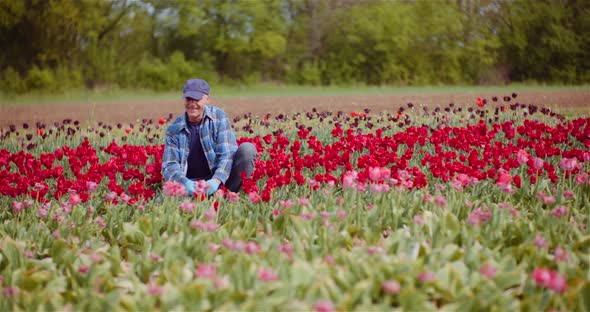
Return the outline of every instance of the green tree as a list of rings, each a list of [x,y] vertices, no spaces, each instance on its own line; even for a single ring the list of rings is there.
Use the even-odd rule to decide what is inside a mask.
[[[529,0],[527,1],[501,2],[500,19],[503,23],[499,37],[502,43],[502,61],[509,65],[511,79],[519,81],[534,80],[547,82],[551,81],[569,83],[588,81],[588,38],[590,7],[587,1],[567,1]]]

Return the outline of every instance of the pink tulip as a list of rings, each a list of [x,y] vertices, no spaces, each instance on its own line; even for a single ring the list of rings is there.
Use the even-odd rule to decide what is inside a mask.
[[[489,278],[493,278],[496,274],[496,268],[488,264],[485,264],[480,267],[480,274]]]
[[[25,257],[30,259],[34,258],[34,253],[30,250],[26,250],[25,249],[24,254]]]
[[[204,180],[199,180],[195,182],[195,193],[200,194],[206,194],[208,187],[209,189],[209,184]]]
[[[464,191],[463,190],[463,184],[457,180],[453,179],[451,182],[451,187],[457,191],[460,192]]]
[[[521,165],[527,163],[529,159],[529,154],[525,151],[521,149],[517,152],[516,157],[517,155],[517,160]]]
[[[335,310],[335,308],[332,302],[330,301],[324,300],[320,300],[315,303],[313,308],[315,312],[334,312]]]
[[[571,171],[577,169],[578,165],[578,162],[576,158],[564,158],[560,161],[559,165],[562,170],[567,171]]]
[[[570,199],[575,197],[575,193],[574,192],[570,190],[567,190],[563,192],[563,197],[567,199]]]
[[[414,223],[420,225],[424,224],[424,220],[422,215],[420,214],[416,215],[413,218]]]
[[[234,241],[228,238],[224,238],[221,243],[222,246],[228,249],[232,250],[234,246]]]
[[[160,296],[164,293],[164,289],[160,286],[153,282],[150,282],[148,285],[148,294],[149,294],[153,296]]]
[[[181,183],[177,182],[165,181],[162,188],[165,196],[172,197],[183,197],[188,195],[186,189]]]
[[[390,178],[391,174],[391,170],[389,168],[385,167],[381,167],[380,170],[380,179],[384,180],[388,180]]]
[[[230,283],[229,278],[226,276],[222,276],[224,277],[219,277],[215,278],[214,283],[215,288],[218,289],[226,289],[229,287]]]
[[[434,199],[434,203],[438,206],[442,208],[446,207],[447,204],[447,200],[445,196],[441,195],[436,195]]]
[[[536,284],[542,287],[548,288],[554,291],[559,293],[564,292],[567,288],[567,281],[565,277],[557,272],[544,268],[536,268],[532,274],[532,277]]]
[[[411,177],[410,173],[406,170],[399,170],[398,173],[398,178],[402,181],[406,181],[410,179]]]
[[[468,221],[471,225],[478,226],[483,223],[484,223],[489,219],[491,218],[491,212],[488,207],[485,207],[485,211],[484,211],[480,208],[478,208],[471,213],[469,217]]]
[[[97,190],[98,186],[99,185],[95,182],[91,181],[87,181],[86,184],[87,191],[88,193],[92,193]]]
[[[211,207],[204,213],[205,218],[209,220],[211,220],[215,218],[217,212],[216,212],[215,208]]]
[[[15,213],[18,213],[24,210],[24,206],[23,202],[13,201],[12,202],[12,208]]]
[[[505,203],[499,203],[498,206],[499,209],[504,209],[512,207],[510,206],[512,205],[508,202],[503,202]]]
[[[290,258],[292,257],[293,253],[294,250],[292,245],[289,243],[285,243],[281,245],[280,244],[278,248],[280,252],[286,255]]]
[[[317,180],[309,179],[308,177],[308,183],[311,188],[314,189],[314,190],[319,188],[320,186],[320,182],[316,181]]]
[[[249,194],[248,192],[248,197],[250,201],[250,202],[255,203],[259,202],[261,199],[260,195],[257,194],[259,193],[254,192],[250,192]]]
[[[258,276],[259,280],[266,282],[270,282],[277,281],[279,278],[278,274],[271,269],[267,268],[261,268],[258,272]]]
[[[537,169],[542,169],[544,165],[544,163],[543,159],[536,157],[538,158],[534,158],[533,161],[534,167]]]
[[[256,254],[261,252],[261,248],[260,247],[257,243],[250,241],[246,243],[246,245],[245,250],[247,254]]]
[[[338,217],[341,221],[345,221],[346,219],[346,211],[342,210],[343,209],[338,209],[336,213]]]
[[[367,253],[370,255],[381,254],[385,253],[385,251],[382,247],[378,246],[369,246],[367,249]]]
[[[544,286],[546,287],[548,286],[551,279],[551,274],[549,269],[542,268],[539,268],[535,269],[532,275],[532,277],[538,285]]]
[[[579,185],[583,185],[585,183],[588,178],[588,174],[584,172],[585,173],[580,173],[575,176],[575,183]]]
[[[204,225],[201,229],[207,232],[213,232],[217,230],[220,226],[220,225],[214,222],[206,222],[208,223],[204,223]]]
[[[356,190],[361,193],[366,191],[367,189],[367,184],[365,183],[359,183],[355,185]]]
[[[112,192],[105,194],[105,199],[107,202],[111,202],[115,200],[118,196],[117,193],[113,192]]]
[[[505,186],[510,184],[513,178],[512,175],[505,171],[501,169],[498,174],[498,177],[496,183],[499,186]]]
[[[192,213],[195,209],[195,204],[187,199],[182,203],[180,204],[179,209],[182,212]]]
[[[422,271],[418,276],[418,278],[421,282],[426,283],[435,279],[435,275],[431,272],[427,271]]]
[[[97,223],[101,229],[104,229],[106,226],[106,224],[101,216],[97,216],[99,217],[96,217],[94,221],[95,221],[96,225]]]
[[[213,264],[199,264],[196,271],[195,272],[195,277],[205,279],[213,279],[216,277],[217,269],[215,265]]]
[[[91,253],[90,256],[91,261],[94,263],[99,263],[103,261],[103,257],[100,254],[96,253]]]
[[[381,177],[380,168],[378,167],[370,167],[368,171],[369,173],[369,178],[374,181],[378,181]]]
[[[387,184],[370,184],[370,189],[372,193],[376,193],[376,194],[389,192],[390,190],[390,186]]]
[[[382,285],[382,288],[385,293],[392,294],[397,294],[400,290],[401,286],[399,282],[395,280],[386,280],[388,281],[384,281]]]
[[[229,201],[232,202],[238,202],[239,200],[239,194],[234,192],[227,192],[226,196]]]
[[[286,209],[290,208],[294,206],[294,203],[289,199],[285,200],[283,200],[279,201],[279,204],[285,209]]]
[[[37,216],[40,218],[46,218],[48,215],[48,211],[42,208],[39,208],[37,212]]]
[[[298,202],[300,206],[308,206],[310,202],[309,203],[309,199],[305,198],[304,199],[303,197],[298,199]]]
[[[7,287],[3,288],[2,292],[4,297],[7,298],[11,298],[15,297],[19,294],[20,290],[18,287],[10,286],[11,287]]]
[[[551,214],[555,217],[559,217],[567,215],[568,211],[567,207],[563,206],[561,206],[554,208],[551,212]]]
[[[551,196],[543,196],[542,199],[544,204],[549,205],[554,204],[556,200],[555,201],[555,197],[550,195]]]
[[[551,279],[549,283],[548,288],[556,292],[561,293],[567,290],[567,281],[565,277],[557,272],[551,272]]]
[[[246,248],[246,243],[238,240],[239,241],[235,241],[233,246],[232,249],[235,252],[243,252]]]
[[[164,259],[161,256],[155,253],[150,253],[148,257],[152,260],[158,262],[162,261]]]
[[[535,238],[535,245],[539,248],[544,248],[548,246],[548,245],[544,238],[539,234],[537,234]]]
[[[567,262],[569,259],[567,252],[564,250],[563,250],[561,246],[557,246],[554,252],[554,260],[556,261],[560,261]]]
[[[82,274],[86,274],[89,271],[90,267],[91,266],[86,265],[82,265],[78,268],[78,272]]]
[[[299,215],[302,219],[307,221],[311,220],[315,217],[314,213],[310,212],[308,213],[302,213]]]

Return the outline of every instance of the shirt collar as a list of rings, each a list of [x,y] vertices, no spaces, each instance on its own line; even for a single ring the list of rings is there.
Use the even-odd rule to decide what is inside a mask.
[[[209,105],[206,105],[204,111],[203,116],[203,120],[206,118],[208,118],[212,120],[214,120],[213,108]],[[183,116],[182,121],[182,127],[180,128],[184,128],[187,132],[190,132],[188,126],[187,114],[185,111],[182,116]]]

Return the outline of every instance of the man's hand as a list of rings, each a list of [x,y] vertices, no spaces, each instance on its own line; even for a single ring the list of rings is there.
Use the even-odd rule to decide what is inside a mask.
[[[221,183],[218,179],[214,178],[211,179],[206,181],[209,186],[209,187],[207,190],[207,194],[210,195],[211,195],[217,191]]]
[[[184,185],[187,192],[188,192],[188,196],[193,196],[193,195],[195,192],[195,185],[194,181],[190,180],[188,180]]]

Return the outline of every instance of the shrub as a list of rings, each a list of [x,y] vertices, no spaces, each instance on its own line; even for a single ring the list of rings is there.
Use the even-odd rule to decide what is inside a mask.
[[[20,94],[26,92],[26,82],[14,68],[10,67],[6,68],[2,74],[2,78],[0,81],[0,89],[2,92]]]
[[[61,88],[60,87],[53,72],[49,69],[45,68],[41,69],[35,65],[28,71],[26,79],[26,84],[27,90],[34,91],[43,91],[54,92]]]

